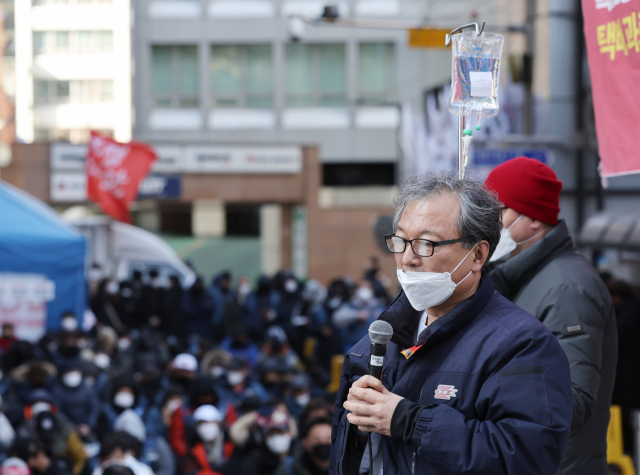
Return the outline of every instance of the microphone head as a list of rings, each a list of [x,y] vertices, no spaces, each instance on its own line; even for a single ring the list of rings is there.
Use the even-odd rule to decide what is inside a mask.
[[[380,320],[375,320],[370,326],[368,332],[371,342],[377,344],[382,344],[386,345],[391,340],[393,333],[393,328],[388,322]]]

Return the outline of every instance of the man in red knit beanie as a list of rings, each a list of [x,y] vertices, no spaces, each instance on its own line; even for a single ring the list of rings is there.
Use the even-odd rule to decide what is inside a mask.
[[[500,240],[488,269],[498,291],[544,323],[558,339],[568,358],[571,369],[573,408],[571,433],[557,474],[565,475],[608,475],[606,439],[617,357],[617,334],[614,311],[610,295],[596,271],[574,246],[565,221],[558,220],[561,183],[550,167],[534,159],[519,156],[500,165],[488,175],[484,188],[495,193],[503,205],[503,228]]]

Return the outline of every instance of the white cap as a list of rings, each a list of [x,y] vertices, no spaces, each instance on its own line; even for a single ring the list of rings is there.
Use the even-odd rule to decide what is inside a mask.
[[[211,405],[202,405],[195,410],[193,414],[194,421],[197,422],[203,421],[206,422],[222,422],[223,417],[220,411],[215,407]]]
[[[198,366],[197,359],[193,355],[184,353],[177,355],[173,361],[173,370],[184,370],[188,371],[197,372]]]
[[[127,409],[120,414],[116,419],[113,428],[116,430],[122,430],[137,438],[140,442],[144,442],[146,439],[146,428],[140,416],[134,411],[130,409]]]
[[[0,469],[0,475],[29,475],[30,470],[27,464],[22,460],[16,457],[12,457],[5,460]]]

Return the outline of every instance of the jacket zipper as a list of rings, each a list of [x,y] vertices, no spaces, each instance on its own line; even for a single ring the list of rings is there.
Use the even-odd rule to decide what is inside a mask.
[[[417,450],[414,446],[412,457],[411,474],[414,475],[416,474],[416,460]],[[421,397],[424,387],[424,382],[423,385],[421,389],[418,401],[419,404]]]
[[[339,458],[338,459],[336,467],[336,474],[340,475],[341,471],[340,468],[344,453],[346,443],[345,438],[347,428],[347,424],[349,423],[346,419],[346,415],[345,418],[345,424],[343,432],[343,436],[341,446],[341,453]]]

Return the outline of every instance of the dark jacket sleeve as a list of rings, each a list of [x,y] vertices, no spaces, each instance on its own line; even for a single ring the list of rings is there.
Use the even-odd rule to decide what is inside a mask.
[[[552,289],[541,300],[543,307],[540,312],[541,320],[556,337],[570,361],[573,408],[572,430],[581,427],[593,414],[600,385],[601,363],[603,359],[603,342],[606,326],[611,323],[604,305],[605,299],[601,298],[597,301],[599,296],[587,291],[584,287],[560,284]]]
[[[469,419],[453,407],[446,404],[425,407],[412,403],[401,404],[392,421],[392,436],[410,443],[417,448],[419,474],[421,457],[441,473],[488,474],[554,474],[558,467],[569,433],[571,421],[571,391],[568,361],[555,338],[545,331],[543,335],[521,335],[517,342],[504,343],[503,348],[519,348],[498,358],[497,370],[485,380],[476,402],[477,419]]]

